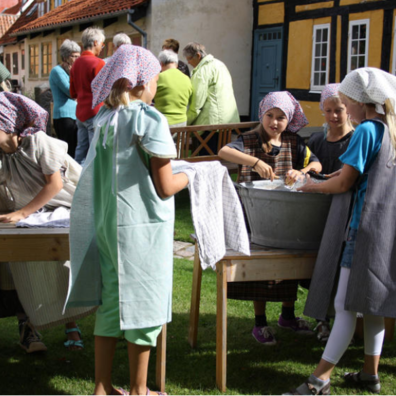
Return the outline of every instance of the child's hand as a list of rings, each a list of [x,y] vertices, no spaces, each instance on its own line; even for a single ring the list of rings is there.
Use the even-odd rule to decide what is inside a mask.
[[[316,191],[317,190],[313,191],[313,188],[317,186],[317,184],[313,182],[310,176],[308,175],[306,175],[306,183],[301,187],[297,188],[297,191],[308,192],[318,192]]]
[[[25,218],[26,216],[20,211],[15,211],[17,212],[12,212],[8,214],[2,215],[0,215],[0,222],[3,223],[15,223]]]
[[[265,179],[269,179],[272,181],[279,178],[280,177],[276,176],[271,166],[270,166],[263,161],[259,160],[253,169],[255,172],[259,173],[260,177],[264,178]]]
[[[292,169],[293,170],[289,170],[286,174],[285,183],[287,185],[293,185],[299,178],[304,177],[304,175],[301,171]]]

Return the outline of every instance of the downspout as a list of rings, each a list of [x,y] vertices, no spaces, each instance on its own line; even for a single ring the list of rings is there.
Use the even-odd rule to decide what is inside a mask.
[[[146,48],[147,50],[147,33],[134,23],[132,19],[132,15],[133,15],[135,11],[134,9],[130,9],[129,11],[128,9],[127,22],[127,23],[140,33],[143,37],[143,48]]]

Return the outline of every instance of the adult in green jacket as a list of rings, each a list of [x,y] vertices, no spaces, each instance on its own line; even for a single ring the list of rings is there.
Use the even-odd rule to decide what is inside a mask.
[[[193,41],[184,48],[183,53],[190,65],[194,68],[192,72],[191,79],[193,90],[193,95],[191,104],[188,111],[188,125],[210,125],[230,123],[237,123],[240,121],[237,106],[234,95],[231,76],[227,68],[224,63],[216,59],[211,55],[207,55],[204,46]]]

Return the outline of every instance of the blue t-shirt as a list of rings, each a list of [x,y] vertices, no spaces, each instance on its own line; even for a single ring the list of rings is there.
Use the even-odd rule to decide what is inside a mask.
[[[339,158],[343,163],[353,167],[362,175],[363,175],[359,183],[356,200],[353,210],[352,219],[350,227],[357,230],[359,225],[367,187],[367,173],[374,162],[381,147],[384,131],[384,127],[381,123],[369,120],[365,121],[357,127],[351,139],[347,151]]]

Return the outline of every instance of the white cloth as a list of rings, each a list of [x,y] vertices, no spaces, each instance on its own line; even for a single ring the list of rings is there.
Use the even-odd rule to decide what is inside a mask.
[[[250,256],[250,246],[242,209],[240,202],[232,182],[228,174],[228,170],[217,161],[194,163],[183,161],[171,161],[173,173],[184,172],[188,176],[192,218],[198,242],[201,265],[203,269],[210,267],[215,268],[216,263],[224,257],[227,247]]]
[[[392,102],[394,111],[396,112],[395,106],[396,104],[396,77],[379,69],[370,67],[355,69],[347,75],[341,83],[338,91],[360,103],[369,103],[376,104],[376,112],[380,114],[385,114],[382,105],[384,105],[386,99],[390,99]]]
[[[17,227],[36,228],[66,228],[70,227],[70,209],[63,207],[59,207],[52,211],[40,211],[32,214],[26,218],[17,222],[16,225]]]

